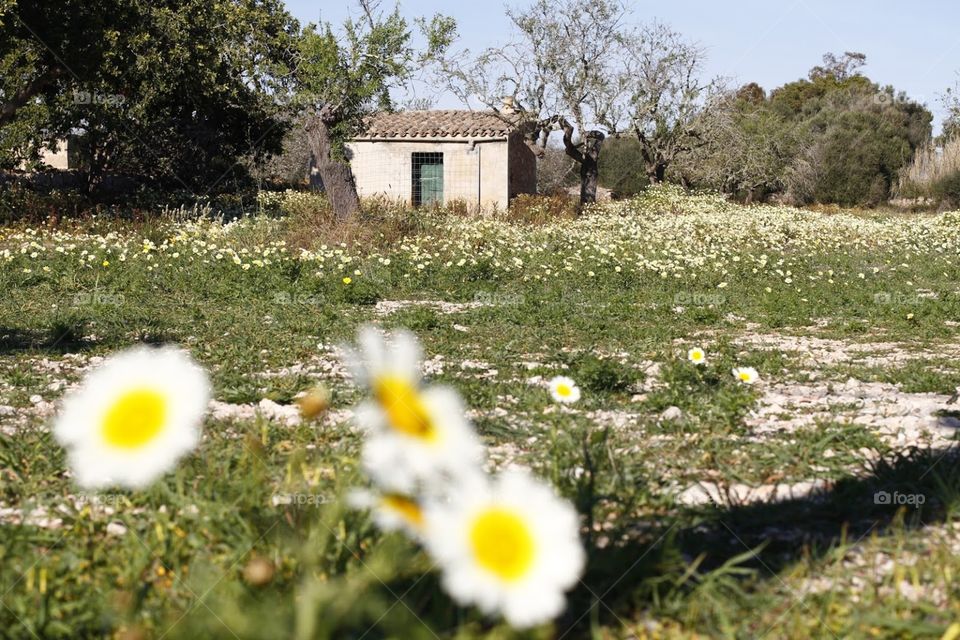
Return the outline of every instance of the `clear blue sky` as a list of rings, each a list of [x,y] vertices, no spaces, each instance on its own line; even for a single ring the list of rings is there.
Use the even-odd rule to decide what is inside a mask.
[[[929,107],[940,122],[942,115],[937,96],[956,82],[960,68],[960,3],[952,0],[747,0],[726,3],[716,0],[664,0],[657,2],[630,0],[633,21],[640,23],[656,17],[705,47],[709,53],[708,74],[727,76],[737,83],[756,81],[767,90],[805,76],[826,52],[860,51],[867,55],[868,63],[863,72],[880,85],[891,84]],[[478,50],[508,41],[511,28],[504,14],[504,7],[529,5],[529,0],[498,1],[476,0],[405,0],[400,3],[402,13],[410,17],[441,12],[457,19],[461,38],[457,46]],[[287,0],[288,9],[303,22],[322,20],[338,23],[357,9],[352,0]],[[460,106],[447,97],[438,106],[453,107]]]

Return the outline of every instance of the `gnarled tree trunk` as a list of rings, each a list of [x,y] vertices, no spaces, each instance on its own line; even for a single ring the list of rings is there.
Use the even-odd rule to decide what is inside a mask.
[[[573,142],[573,125],[561,117],[556,117],[550,121],[559,125],[563,132],[563,140],[566,154],[579,164],[581,184],[579,207],[581,211],[585,205],[596,202],[599,179],[599,161],[601,150],[605,137],[603,132],[596,130],[586,132],[582,147]]]
[[[601,131],[591,131],[586,134],[584,147],[581,154],[580,171],[581,182],[580,201],[581,208],[588,204],[596,202],[599,179],[599,160],[601,148],[605,137]]]
[[[659,184],[665,181],[665,174],[668,164],[662,161],[654,161],[646,163],[646,174],[650,183],[653,184]]]
[[[331,131],[334,122],[322,113],[311,119],[306,128],[311,149],[327,195],[337,220],[342,221],[354,216],[361,208],[355,180],[350,165],[346,160],[338,158],[334,155],[334,141]]]

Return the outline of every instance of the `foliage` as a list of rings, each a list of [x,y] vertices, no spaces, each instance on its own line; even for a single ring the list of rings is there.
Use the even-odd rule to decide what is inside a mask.
[[[39,142],[75,131],[83,132],[84,154],[91,187],[95,187],[106,173],[131,174],[171,188],[185,188],[201,194],[241,183],[245,173],[236,160],[250,154],[256,161],[278,149],[284,130],[273,95],[280,81],[276,71],[290,56],[297,25],[278,0],[234,0],[217,4],[195,0],[172,0],[156,3],[117,0],[99,3],[19,3],[3,23],[6,47],[4,77],[11,83],[1,91],[6,96],[33,89],[35,82],[44,85],[28,108],[12,110],[10,124],[2,128],[4,161],[8,165],[34,153]]]
[[[690,184],[718,188],[749,200],[776,195],[798,203],[827,202],[845,205],[875,205],[887,200],[898,181],[900,171],[930,139],[931,112],[890,87],[880,87],[857,71],[864,62],[863,55],[850,53],[841,58],[825,56],[825,64],[812,70],[809,79],[790,82],[767,95],[757,85],[748,85],[714,104],[709,117],[715,124],[705,147],[679,168],[679,175]]]
[[[599,174],[600,185],[610,190],[618,197],[628,197],[636,195],[649,185],[649,180],[642,168],[643,157],[640,143],[632,137],[611,138],[606,142],[604,152],[600,159]]]

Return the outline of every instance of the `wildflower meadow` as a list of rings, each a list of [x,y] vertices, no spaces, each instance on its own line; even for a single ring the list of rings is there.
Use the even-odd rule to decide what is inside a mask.
[[[290,192],[263,193],[255,211],[231,217],[209,210],[172,210],[136,221],[94,216],[51,224],[10,223],[0,233],[0,638],[458,638],[960,638],[959,478],[956,453],[960,379],[960,212],[913,214],[738,205],[719,195],[658,186],[634,198],[590,206],[578,219],[463,215],[447,210],[383,211],[362,220],[366,236],[304,243],[299,211],[321,196]]]

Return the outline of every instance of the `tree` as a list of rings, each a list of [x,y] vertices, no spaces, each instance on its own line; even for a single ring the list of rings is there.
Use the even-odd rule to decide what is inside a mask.
[[[290,66],[298,26],[279,0],[233,0],[211,3],[206,0],[164,0],[148,3],[131,0],[28,2],[21,0],[3,18],[0,28],[13,37],[0,45],[6,48],[1,96],[6,120],[0,119],[0,142],[9,162],[40,143],[74,131],[82,132],[88,164],[88,183],[93,189],[105,173],[131,174],[158,184],[206,192],[230,180],[242,178],[244,170],[238,159],[251,153],[260,158],[279,148],[285,127],[274,95],[285,79],[277,71]]]
[[[707,121],[703,144],[676,161],[675,169],[685,183],[715,189],[741,197],[748,203],[785,189],[786,168],[801,151],[804,143],[801,129],[785,122],[783,117],[768,106],[765,91],[754,82],[713,101],[702,117]]]
[[[841,56],[831,53],[827,53],[822,57],[823,65],[813,67],[809,73],[810,80],[814,82],[823,78],[833,78],[836,82],[841,83],[859,74],[859,69],[866,65],[866,54],[848,51]]]
[[[704,51],[699,47],[684,40],[680,34],[660,23],[653,23],[643,27],[628,40],[626,86],[629,102],[628,115],[631,129],[641,146],[645,171],[651,183],[659,183],[664,180],[668,167],[678,159],[704,144],[704,128],[709,122],[704,116],[708,103],[717,96],[721,88],[719,79],[705,81],[701,79],[705,57]]]
[[[713,101],[701,116],[706,122],[704,144],[676,164],[678,174],[695,185],[720,189],[748,200],[776,195],[798,204],[820,201],[847,205],[880,203],[886,199],[903,165],[929,141],[931,114],[926,108],[890,87],[881,87],[858,71],[866,59],[861,54],[847,54],[847,58],[825,55],[825,64],[810,71],[809,78],[788,83],[767,94],[753,83]]]
[[[942,133],[940,137],[941,145],[960,136],[960,80],[952,87],[947,89],[944,93],[939,96],[939,101],[946,112],[946,116],[944,120]]]
[[[455,24],[452,19],[438,15],[429,20],[416,20],[427,42],[421,49],[414,48],[410,27],[396,7],[390,14],[382,12],[376,0],[359,0],[363,16],[360,20],[347,20],[338,38],[330,24],[308,25],[303,31],[300,43],[298,63],[292,72],[295,88],[294,107],[306,113],[306,130],[313,155],[336,217],[341,220],[356,214],[360,205],[355,182],[346,154],[345,142],[363,129],[365,117],[375,110],[392,110],[391,90],[407,83],[416,71],[437,58],[451,42],[455,34]]]
[[[619,133],[623,110],[624,69],[623,64],[624,29],[622,24],[627,12],[626,5],[620,0],[539,0],[525,10],[507,10],[515,32],[513,41],[505,46],[485,50],[475,57],[467,51],[446,60],[443,69],[447,87],[467,105],[478,99],[486,108],[498,110],[504,97],[510,97],[522,112],[499,110],[505,120],[526,125],[526,141],[538,158],[543,158],[551,132],[561,131],[565,153],[579,166],[581,205],[596,201],[600,155],[605,138]]]

